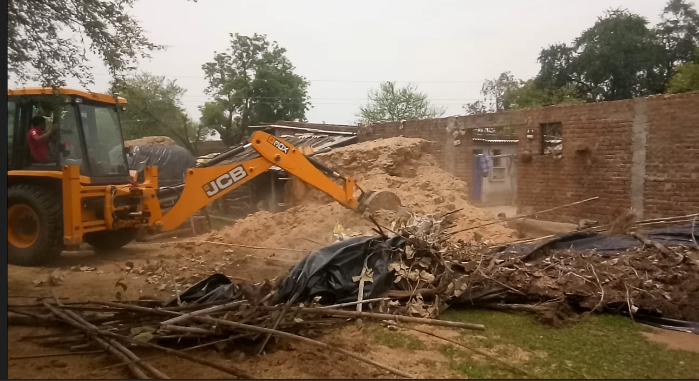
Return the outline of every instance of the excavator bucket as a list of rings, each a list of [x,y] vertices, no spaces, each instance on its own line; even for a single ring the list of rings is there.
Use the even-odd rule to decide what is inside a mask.
[[[400,198],[394,193],[387,191],[366,191],[364,196],[360,201],[360,206],[370,213],[380,210],[385,210],[398,211],[402,206]]]

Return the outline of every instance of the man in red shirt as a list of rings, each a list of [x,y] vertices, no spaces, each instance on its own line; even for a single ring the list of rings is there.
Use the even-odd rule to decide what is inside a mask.
[[[35,161],[39,163],[48,163],[49,153],[48,140],[54,131],[51,127],[47,127],[47,123],[45,118],[41,116],[37,116],[31,119],[32,128],[31,128],[28,133],[27,139],[30,152]]]

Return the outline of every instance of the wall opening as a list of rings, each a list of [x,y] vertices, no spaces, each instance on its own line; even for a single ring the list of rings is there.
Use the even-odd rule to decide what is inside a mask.
[[[540,155],[554,155],[556,156],[561,155],[563,146],[562,133],[562,122],[556,122],[552,123],[544,123],[540,124]]]

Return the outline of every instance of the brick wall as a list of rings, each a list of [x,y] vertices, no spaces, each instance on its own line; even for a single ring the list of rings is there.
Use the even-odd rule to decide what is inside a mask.
[[[687,214],[699,212],[699,94],[685,94],[681,95],[653,97],[649,98],[648,111],[648,143],[646,153],[646,174],[644,191],[645,205],[645,215],[649,218]]]
[[[585,218],[607,222],[624,210],[634,206],[645,218],[681,215],[699,211],[699,94],[684,94],[589,104],[558,105],[542,108],[481,115],[456,117],[457,125],[467,127],[490,128],[515,127],[518,135],[518,150],[520,154],[528,150],[532,153],[530,162],[526,163],[520,159],[517,164],[518,202],[521,211],[538,211],[597,196],[598,200],[570,207],[540,216],[541,219],[570,222]],[[445,168],[470,183],[472,159],[471,131],[460,137],[461,145],[454,147],[452,135],[446,129],[449,118],[428,120],[376,124],[359,127],[359,141],[398,136],[422,138],[433,142],[431,151]],[[542,123],[562,123],[562,157],[541,154],[541,127]],[[527,138],[529,132],[534,138]]]

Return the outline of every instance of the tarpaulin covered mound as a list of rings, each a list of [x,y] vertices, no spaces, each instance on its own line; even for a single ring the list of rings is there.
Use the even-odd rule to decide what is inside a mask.
[[[420,214],[433,213],[443,213],[464,208],[452,216],[456,230],[493,221],[491,216],[467,203],[468,187],[466,183],[452,175],[437,164],[437,160],[427,152],[430,143],[421,139],[403,138],[397,137],[361,143],[336,149],[328,153],[314,156],[320,161],[342,174],[356,177],[360,186],[367,190],[388,190],[398,195],[405,206]],[[302,204],[280,213],[259,212],[239,221],[233,226],[216,233],[209,238],[233,243],[314,250],[321,245],[332,244],[332,230],[339,222],[349,234],[373,235],[371,222],[364,220],[360,214],[343,207],[328,197],[311,198]],[[470,240],[476,232],[487,240],[503,242],[511,239],[512,230],[500,224],[496,224],[456,234],[454,238]],[[378,217],[379,222],[389,227],[394,216],[392,212],[379,212]],[[299,252],[296,257],[300,258],[305,255]]]
[[[124,143],[126,147],[133,146],[159,145],[175,146],[176,144],[174,140],[166,136],[147,136],[142,138],[133,140],[125,141]]]

